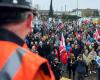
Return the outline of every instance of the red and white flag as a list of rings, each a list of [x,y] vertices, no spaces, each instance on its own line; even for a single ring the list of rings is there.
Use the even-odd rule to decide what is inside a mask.
[[[64,28],[64,24],[62,23],[60,23],[60,29]]]
[[[63,33],[61,35],[60,46],[66,47],[65,46],[65,39]]]
[[[100,38],[100,36],[98,35],[100,35],[98,30],[96,28],[96,31],[93,35],[94,39],[97,40]]]
[[[61,60],[63,64],[66,64],[67,62],[68,56],[65,45],[65,39],[63,33],[61,35],[60,43],[60,47],[59,48]]]

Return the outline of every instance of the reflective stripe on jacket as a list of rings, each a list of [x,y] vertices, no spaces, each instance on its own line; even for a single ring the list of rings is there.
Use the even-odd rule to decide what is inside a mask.
[[[2,78],[2,79],[7,80],[8,80],[9,77],[9,80],[55,80],[54,76],[49,65],[47,60],[31,52],[27,49],[26,50],[27,46],[24,45],[23,47],[17,45],[17,44],[7,41],[0,41],[0,73],[3,73]],[[45,70],[46,68],[48,72],[46,74],[46,70]],[[45,66],[44,68],[41,66]],[[7,79],[4,78],[8,77],[7,78]]]

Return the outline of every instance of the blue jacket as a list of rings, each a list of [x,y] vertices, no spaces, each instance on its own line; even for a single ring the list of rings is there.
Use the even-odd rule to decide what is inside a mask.
[[[78,61],[78,60],[74,62],[74,65],[76,65],[76,72],[81,73],[86,73],[86,62],[84,61]]]
[[[68,52],[71,48],[71,46],[70,45],[66,45],[66,49]]]

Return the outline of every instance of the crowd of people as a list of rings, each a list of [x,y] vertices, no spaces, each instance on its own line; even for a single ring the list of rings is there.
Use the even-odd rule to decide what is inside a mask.
[[[89,74],[96,73],[98,77],[98,80],[100,80],[100,26],[97,25],[92,23],[93,22],[86,24],[85,22],[81,22],[81,25],[77,25],[77,22],[73,21],[75,22],[70,22],[55,24],[48,28],[45,24],[41,24],[43,25],[39,28],[35,26],[37,25],[35,24],[34,23],[33,32],[27,36],[26,41],[26,42],[28,46],[31,50],[31,51],[36,53],[41,56],[45,58],[49,61],[49,65],[50,64],[56,78],[56,80],[60,80],[60,79],[62,75],[63,71],[62,67],[65,66],[66,68],[66,72],[68,72],[68,75],[70,79],[77,80],[84,80],[84,77],[87,77],[91,75]],[[66,53],[67,54],[62,54],[65,52],[60,53],[60,48],[59,50],[60,44],[61,36],[62,32],[64,34]],[[72,76],[73,74],[73,78]]]
[[[68,72],[68,76],[74,80],[84,80],[84,77],[86,77],[91,75],[89,74],[96,73],[98,80],[100,80],[100,25],[94,24],[90,21],[91,22],[83,21],[81,23],[81,25],[78,25],[78,21],[68,22],[57,22],[57,23],[52,21],[47,24],[43,21],[42,24],[34,24],[33,30],[30,34],[30,32],[32,29],[32,22],[35,18],[37,15],[36,11],[33,9],[32,2],[31,0],[1,0],[0,3],[0,54],[1,52],[0,59],[0,80],[54,80],[58,80],[62,77],[64,72]],[[72,78],[72,74],[73,72],[73,76]]]

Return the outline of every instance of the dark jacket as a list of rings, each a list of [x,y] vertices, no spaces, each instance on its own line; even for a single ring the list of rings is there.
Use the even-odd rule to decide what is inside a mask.
[[[67,64],[67,68],[68,70],[71,69],[75,71],[76,67],[75,64],[73,64],[75,60],[73,58],[72,61],[72,65],[71,62],[71,58],[68,58]]]
[[[37,49],[37,51],[38,51],[40,56],[42,57],[46,57],[45,54],[46,54],[44,48],[44,46],[41,47],[40,45]]]
[[[76,65],[76,72],[81,73],[86,73],[86,62],[84,61],[80,61],[78,60],[74,62],[74,65]]]

